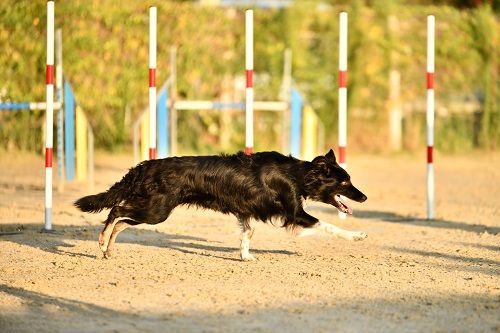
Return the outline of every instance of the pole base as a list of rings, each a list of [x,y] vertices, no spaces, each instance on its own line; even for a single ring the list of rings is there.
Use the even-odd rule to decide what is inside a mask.
[[[42,228],[40,231],[40,233],[55,234],[59,233],[57,232],[53,229],[48,229]]]

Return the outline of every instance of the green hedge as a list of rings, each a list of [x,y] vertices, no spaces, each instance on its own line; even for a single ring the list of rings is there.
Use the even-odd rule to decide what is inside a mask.
[[[402,101],[404,105],[415,105],[425,99],[425,58],[426,14],[436,15],[436,99],[440,107],[447,107],[449,101],[476,94],[483,96],[480,113],[473,117],[477,126],[470,126],[471,117],[463,116],[447,119],[437,126],[446,138],[446,144],[437,137],[436,145],[444,151],[497,146],[500,141],[498,107],[498,19],[488,6],[469,11],[462,11],[446,6],[434,7],[408,6],[392,1],[373,1],[369,7],[359,0],[341,7],[328,7],[317,1],[297,1],[295,5],[283,10],[255,10],[255,74],[264,74],[270,80],[255,80],[255,96],[261,100],[274,100],[278,98],[282,74],[284,49],[290,47],[293,52],[293,80],[325,123],[328,145],[336,146],[338,39],[338,14],[341,9],[349,11],[349,72],[348,77],[350,122],[355,124],[349,132],[350,146],[359,149],[380,150],[387,141],[388,75],[391,66],[400,71],[402,82]],[[95,131],[97,145],[109,149],[118,149],[130,141],[131,129],[125,115],[125,108],[132,110],[132,120],[148,105],[148,5],[134,0],[112,1],[73,0],[56,2],[56,26],[63,29],[64,72],[73,86],[78,101],[88,115]],[[244,73],[244,10],[201,6],[187,2],[158,1],[158,86],[169,76],[169,48],[175,45],[178,50],[178,91],[181,98],[218,100],[224,88],[223,79]],[[0,101],[44,101],[45,49],[45,1],[15,0],[0,3],[0,71]],[[218,112],[184,112],[179,114],[179,135],[182,151],[205,152],[241,149],[244,138],[242,113],[232,113],[233,126],[229,147],[220,148],[218,134],[221,126]],[[42,150],[43,112],[0,111],[0,139],[3,146]],[[279,129],[272,125],[280,119],[266,115],[261,117],[262,124],[256,149],[276,149]],[[411,142],[415,131],[423,134],[424,126],[419,126],[411,131],[405,131],[405,148],[412,149],[425,145],[424,135],[418,135],[418,142]],[[388,30],[388,15],[395,15],[400,22],[396,31]],[[405,129],[414,116],[411,107],[406,107]],[[374,137],[366,138],[367,133],[372,133]]]

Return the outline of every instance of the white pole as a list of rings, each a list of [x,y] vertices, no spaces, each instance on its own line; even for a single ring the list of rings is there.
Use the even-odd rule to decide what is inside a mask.
[[[156,60],[157,38],[157,7],[150,7],[149,12],[150,16],[149,27],[149,37],[150,35],[149,44],[149,159],[156,159]]]
[[[245,58],[246,80],[246,101],[245,105],[246,115],[246,125],[245,148],[245,154],[249,155],[253,153],[253,146],[254,142],[253,133],[253,101],[254,97],[253,90],[253,10],[246,10],[245,15],[245,46]]]
[[[54,1],[47,1],[47,47],[46,78],[46,120],[45,167],[45,230],[49,231],[52,230],[52,178],[53,144],[53,114],[54,74]]]
[[[339,165],[346,170],[346,155],[347,133],[347,49],[348,45],[347,41],[348,31],[348,14],[345,12],[341,12],[339,16],[340,25],[339,32],[339,74],[338,97],[338,125]],[[342,220],[346,218],[346,214],[339,211],[339,216]]]
[[[291,49],[287,48],[284,52],[284,59],[283,78],[281,90],[281,94],[280,99],[287,103],[287,109],[283,111],[282,122],[282,129],[283,133],[282,138],[282,152],[289,152],[290,130],[290,120],[291,116],[290,105],[291,94],[292,78],[292,53]]]
[[[170,104],[171,102],[170,123],[170,128],[171,156],[176,156],[178,152],[177,123],[177,114],[178,112],[174,105],[177,98],[177,73],[176,69],[177,47],[170,47],[170,65],[172,84],[171,82]]]
[[[88,122],[88,120],[87,119],[88,129],[88,148],[87,146],[88,152],[88,158],[87,165],[88,175],[88,179],[89,191],[92,192],[94,191],[94,183],[95,185],[94,178],[94,137],[92,128]]]
[[[433,157],[434,135],[434,108],[435,104],[434,97],[434,72],[435,68],[434,64],[435,34],[435,18],[432,14],[427,17],[427,115],[426,119],[427,127],[427,219],[432,220],[434,217],[434,180]]]
[[[400,86],[401,76],[397,67],[399,63],[398,58],[398,52],[392,50],[389,56],[390,60],[389,83],[389,146],[391,150],[396,151],[401,150],[402,142],[402,113],[400,93]],[[399,30],[399,21],[395,15],[389,15],[387,24],[390,36],[390,38],[395,40]]]

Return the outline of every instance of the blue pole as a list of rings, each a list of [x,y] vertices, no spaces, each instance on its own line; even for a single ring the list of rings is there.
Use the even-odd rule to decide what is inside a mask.
[[[57,115],[57,160],[58,172],[59,180],[62,180],[63,174],[63,167],[64,163],[62,157],[63,159],[63,140],[64,140],[63,136],[64,132],[63,125],[63,109],[59,108]],[[56,87],[56,93],[57,101],[61,103],[62,99],[61,97],[62,90],[60,86]]]
[[[168,99],[168,93],[167,89],[162,89],[158,97],[157,104],[157,150],[158,158],[164,158],[168,157],[168,136],[169,122],[167,101]]]
[[[29,110],[30,108],[30,103],[26,102],[27,103],[0,103],[0,110]]]
[[[301,140],[302,114],[303,102],[302,98],[299,93],[297,89],[292,89],[291,96],[291,115],[290,138],[290,153],[293,157],[300,158],[301,152]]]
[[[75,116],[74,112],[75,108],[75,104],[74,97],[71,86],[66,80],[64,83],[64,117],[65,123],[64,127],[65,145],[64,143],[65,151],[66,176],[66,180],[70,181],[74,180],[75,176],[75,127],[74,120]]]
[[[57,115],[57,157],[58,175],[59,179],[62,179],[63,171],[63,162],[62,158],[63,154],[63,143],[62,145],[63,139],[63,110],[59,109]]]

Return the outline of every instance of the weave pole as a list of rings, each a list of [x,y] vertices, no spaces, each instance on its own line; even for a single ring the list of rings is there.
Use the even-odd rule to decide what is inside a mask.
[[[246,80],[246,96],[245,107],[246,117],[245,154],[250,156],[253,152],[253,146],[254,142],[253,133],[253,101],[254,97],[253,86],[253,10],[246,10],[245,15],[245,58]]]
[[[48,231],[52,230],[52,172],[53,150],[53,111],[54,107],[53,103],[54,85],[54,1],[47,1],[47,43],[46,82],[46,122],[45,165],[45,224],[44,229]]]
[[[432,220],[434,217],[434,180],[433,157],[434,133],[434,107],[435,103],[434,88],[434,73],[435,67],[434,63],[435,45],[435,18],[432,14],[427,17],[427,73],[426,77],[427,81],[427,93],[426,114],[427,136],[427,219]]]
[[[157,38],[157,7],[150,7],[149,12],[150,17],[149,26],[149,37],[150,35],[149,44],[149,159],[151,160],[156,158],[156,87],[156,60]]]
[[[339,165],[346,170],[346,155],[347,133],[347,48],[348,18],[348,14],[342,11],[339,15],[339,22],[340,26],[339,31],[339,71],[338,94],[338,125]],[[346,214],[339,211],[339,216],[342,220],[346,218]]]

